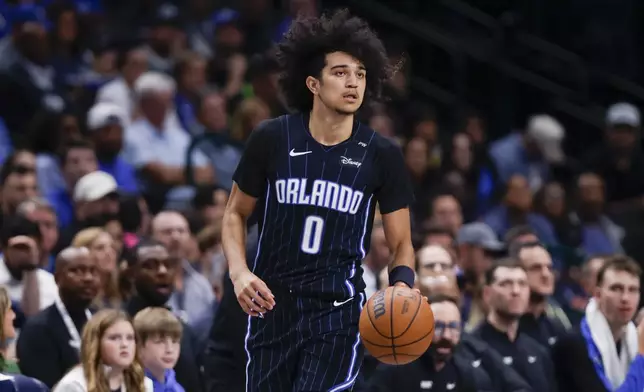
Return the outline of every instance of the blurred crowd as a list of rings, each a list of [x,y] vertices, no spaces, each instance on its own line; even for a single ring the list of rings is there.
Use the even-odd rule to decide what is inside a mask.
[[[276,84],[280,66],[270,50],[296,15],[317,15],[323,5],[314,0],[290,0],[278,7],[267,0],[242,0],[226,6],[210,1],[18,1],[0,0],[0,158],[1,284],[6,290],[6,306],[0,312],[18,331],[16,342],[6,324],[2,336],[2,373],[22,373],[52,387],[92,349],[84,346],[124,323],[161,345],[164,338],[182,347],[170,367],[185,391],[244,390],[244,336],[246,320],[234,297],[221,247],[221,219],[246,138],[261,121],[287,113]],[[594,358],[610,349],[588,345],[582,327],[598,311],[611,326],[627,326],[639,307],[641,266],[633,260],[644,256],[640,220],[644,210],[644,156],[640,139],[641,115],[637,106],[619,101],[606,109],[604,142],[580,157],[567,156],[562,147],[567,132],[557,118],[538,112],[526,120],[525,126],[497,140],[488,140],[485,113],[465,107],[456,124],[442,125],[431,102],[408,102],[408,76],[403,70],[386,86],[387,101],[361,110],[361,119],[378,132],[399,142],[417,195],[411,209],[417,261],[417,286],[432,299],[436,323],[435,343],[428,360],[435,365],[470,360],[469,372],[490,346],[499,354],[469,380],[476,386],[483,377],[493,390],[578,391],[610,390],[623,382],[626,373],[618,357],[606,373],[596,371]],[[410,391],[433,388],[424,381],[425,360],[406,367],[381,369],[368,357],[362,379],[375,390],[388,392],[407,384]],[[363,276],[369,296],[386,285],[386,269],[390,256],[381,222],[376,218]],[[165,307],[173,314],[154,313],[138,323],[111,309],[123,309],[132,318],[143,309]],[[406,60],[403,48],[383,32],[393,62]],[[249,252],[255,252],[257,224],[249,222]],[[623,344],[626,365],[635,358],[631,340]],[[104,308],[97,322],[90,314]],[[144,367],[164,368],[149,361]],[[446,375],[447,391],[453,381]]]

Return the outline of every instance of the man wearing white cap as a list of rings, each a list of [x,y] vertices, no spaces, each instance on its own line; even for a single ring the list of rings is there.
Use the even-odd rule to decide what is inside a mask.
[[[93,227],[101,227],[112,220],[117,219],[119,210],[118,193],[117,195],[118,186],[115,180],[110,174],[100,171],[95,171],[85,175],[76,183],[73,191],[74,213],[74,221],[61,233],[59,241],[57,245],[57,251],[68,246],[76,233],[84,228]]]
[[[493,143],[490,147],[490,156],[494,162],[500,178],[501,182],[506,183],[514,174],[519,174],[528,179],[531,190],[536,191],[551,177],[551,169],[553,165],[562,165],[566,159],[562,147],[562,142],[565,136],[565,131],[562,125],[553,117],[543,114],[530,117],[523,133],[513,133]]]
[[[87,117],[87,128],[91,135],[94,144],[100,170],[112,175],[116,181],[120,190],[130,193],[136,193],[138,189],[135,170],[133,166],[127,162],[120,156],[124,143],[124,126],[127,122],[127,118],[126,114],[120,106],[109,102],[101,102],[93,106],[89,111]]]
[[[188,203],[193,198],[194,190],[188,187],[186,175],[186,158],[191,140],[185,130],[165,120],[172,107],[172,98],[176,90],[175,82],[167,75],[155,72],[149,72],[140,76],[135,85],[137,100],[142,117],[130,125],[126,130],[126,158],[136,169],[143,182],[143,192],[152,212],[158,212],[168,202],[174,202],[176,207],[181,207],[182,202]],[[195,181],[201,184],[213,183],[213,170],[204,154],[197,150],[192,156],[193,171]]]
[[[644,156],[639,142],[640,138],[641,118],[640,112],[634,105],[627,103],[617,103],[609,107],[606,114],[605,142],[589,153],[584,159],[585,167],[601,175],[605,181],[607,200],[611,202],[619,201],[622,206],[631,206],[635,208],[641,208],[641,199],[644,194]],[[624,203],[632,200],[634,203]]]

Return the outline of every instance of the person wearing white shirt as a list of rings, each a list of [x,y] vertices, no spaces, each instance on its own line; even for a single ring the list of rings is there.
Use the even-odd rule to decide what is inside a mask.
[[[0,244],[4,252],[0,261],[0,284],[5,286],[12,301],[20,304],[23,312],[28,317],[53,304],[58,296],[58,289],[52,274],[39,268],[40,264],[40,243],[42,239],[41,232],[37,224],[21,216],[13,216],[4,222],[0,236]]]
[[[125,157],[138,171],[143,183],[143,191],[152,211],[159,211],[166,202],[187,203],[192,199],[195,190],[188,186],[185,170],[186,157],[191,140],[188,134],[179,126],[170,121],[166,121],[168,114],[172,108],[172,98],[176,90],[176,85],[170,77],[162,73],[150,72],[141,76],[136,82],[135,90],[141,117],[126,128],[125,137],[126,142]],[[213,170],[204,154],[197,150],[192,156],[195,181],[200,184],[212,183],[214,176]]]
[[[137,355],[137,345],[135,332],[133,326],[128,317],[123,311],[107,309],[97,313],[89,320],[84,329],[81,344],[81,364],[75,367],[64,376],[53,389],[53,392],[85,392],[98,390],[116,392],[153,392],[153,382],[145,374]]]

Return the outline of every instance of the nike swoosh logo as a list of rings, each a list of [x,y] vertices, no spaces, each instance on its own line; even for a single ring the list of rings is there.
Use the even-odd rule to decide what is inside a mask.
[[[353,300],[354,298],[352,297],[344,301],[337,301],[337,300],[333,302],[333,306],[336,307],[338,307],[347,303]]]
[[[297,152],[296,153],[294,149],[292,149],[289,154],[292,157],[294,157],[309,154],[313,152],[311,151]]]

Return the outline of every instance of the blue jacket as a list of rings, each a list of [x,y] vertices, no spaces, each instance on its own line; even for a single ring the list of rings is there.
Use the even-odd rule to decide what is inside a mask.
[[[176,380],[175,374],[174,370],[170,369],[166,369],[165,374],[165,382],[163,383],[159,382],[151,373],[146,370],[146,374],[153,382],[153,388],[154,392],[186,392],[183,388]]]
[[[638,355],[632,363],[629,369],[629,371],[624,382],[615,392],[640,392],[644,391],[644,356]]]

